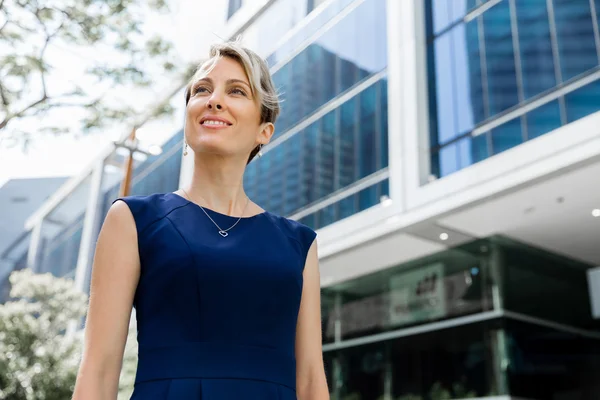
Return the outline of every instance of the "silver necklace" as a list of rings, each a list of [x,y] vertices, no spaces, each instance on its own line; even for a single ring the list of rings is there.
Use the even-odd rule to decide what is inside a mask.
[[[218,232],[222,237],[227,237],[228,235],[228,231],[232,229],[239,223],[243,216],[247,207],[249,202],[249,198],[247,197],[246,205],[245,206],[241,216],[238,219],[232,226],[226,229],[222,229],[210,216],[206,211],[201,205],[196,203],[215,226],[219,229]],[[188,200],[191,202],[191,199],[189,195],[186,190],[182,188],[182,190],[185,194]]]

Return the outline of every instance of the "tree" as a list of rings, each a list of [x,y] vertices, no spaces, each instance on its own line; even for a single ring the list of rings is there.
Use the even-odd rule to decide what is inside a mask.
[[[78,131],[89,132],[115,122],[122,122],[141,113],[129,102],[118,100],[118,94],[150,86],[153,76],[166,76],[180,73],[172,45],[158,35],[146,38],[144,21],[151,12],[167,12],[166,0],[0,0],[0,142],[13,144],[21,143],[41,133],[59,134],[73,132],[74,128],[65,123],[46,124],[39,118],[57,110],[67,110],[69,119],[75,118],[81,122]],[[85,58],[80,62],[87,67],[88,76],[97,77],[97,82],[71,82],[72,77],[62,75],[52,67],[58,49],[80,50]],[[169,108],[158,107],[156,113],[170,112]],[[102,55],[103,59],[93,59]],[[33,124],[31,118],[37,118]]]
[[[72,335],[65,334],[71,320],[81,320],[85,314],[87,306],[87,296],[76,289],[72,280],[54,277],[50,274],[34,274],[28,269],[13,272],[10,277],[11,286],[10,299],[6,304],[0,304],[0,399],[21,400],[62,400],[71,398],[81,357],[83,330]],[[119,388],[119,399],[126,399],[131,392],[137,360],[137,350],[135,346],[135,327],[132,327],[125,351],[124,360]]]

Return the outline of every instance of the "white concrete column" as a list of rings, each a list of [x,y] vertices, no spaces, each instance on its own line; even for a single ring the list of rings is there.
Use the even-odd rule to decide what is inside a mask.
[[[95,249],[94,243],[95,241],[94,234],[97,230],[100,218],[99,213],[99,205],[102,194],[102,182],[104,167],[104,159],[99,159],[92,172],[90,186],[83,225],[80,245],[75,274],[75,284],[78,290],[84,291],[85,279],[89,270],[92,266],[93,253]]]

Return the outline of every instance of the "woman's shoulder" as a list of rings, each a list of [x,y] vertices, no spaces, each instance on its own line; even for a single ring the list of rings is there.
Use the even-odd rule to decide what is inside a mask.
[[[120,197],[114,200],[113,204],[119,201],[124,202],[129,208],[135,220],[138,232],[142,231],[145,227],[154,222],[165,217],[172,211],[189,203],[187,200],[174,193],[157,193],[148,195],[135,195]]]
[[[282,231],[286,235],[298,241],[304,245],[310,246],[318,234],[311,228],[297,221],[268,212],[265,212]]]

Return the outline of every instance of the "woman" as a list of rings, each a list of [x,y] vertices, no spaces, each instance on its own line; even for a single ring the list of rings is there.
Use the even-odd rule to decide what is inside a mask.
[[[266,63],[255,53],[233,42],[212,46],[209,60],[198,69],[186,90],[185,155],[191,147],[194,155],[194,172],[190,186],[173,193],[129,197],[116,200],[107,215],[97,242],[83,356],[74,393],[74,400],[115,399],[132,305],[136,307],[138,326],[139,360],[133,399],[272,400],[314,400],[329,399],[322,358],[318,258],[314,231],[298,223],[269,213],[247,198],[242,185],[245,167],[271,139],[279,109],[279,103]]]

